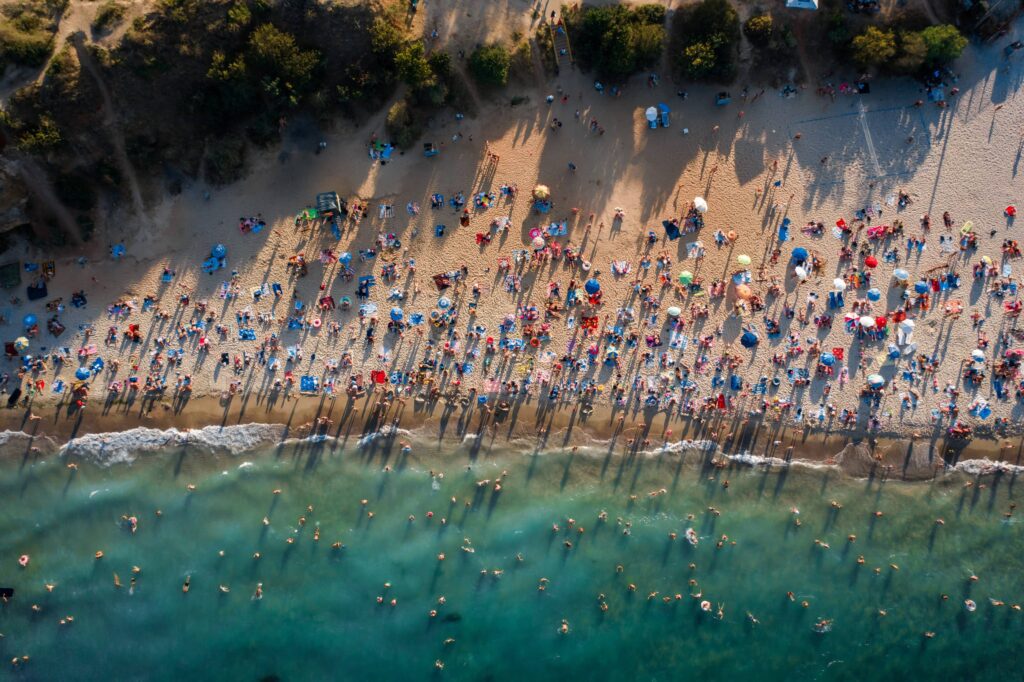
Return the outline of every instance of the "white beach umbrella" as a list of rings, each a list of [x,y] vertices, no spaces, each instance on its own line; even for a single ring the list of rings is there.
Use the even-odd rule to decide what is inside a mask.
[[[697,196],[699,197],[695,197],[693,202],[695,210],[701,213],[705,213],[708,209],[708,205],[706,201],[703,197]]]

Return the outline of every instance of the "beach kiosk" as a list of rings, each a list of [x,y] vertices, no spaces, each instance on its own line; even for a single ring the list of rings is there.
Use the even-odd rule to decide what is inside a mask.
[[[330,219],[342,216],[347,215],[347,203],[338,196],[337,192],[323,192],[316,195],[316,206],[319,217]]]

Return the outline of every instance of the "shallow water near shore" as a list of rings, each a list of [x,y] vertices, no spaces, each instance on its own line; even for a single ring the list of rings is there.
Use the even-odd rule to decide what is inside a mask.
[[[0,651],[7,657],[31,655],[18,674],[25,679],[284,679],[553,679],[575,674],[594,679],[740,678],[813,679],[889,678],[911,674],[943,678],[996,679],[1016,670],[1015,645],[1024,631],[1024,614],[1010,607],[1024,601],[1024,541],[1016,516],[1004,518],[1016,495],[1008,475],[965,488],[963,475],[913,484],[846,478],[831,468],[707,469],[696,451],[625,458],[583,448],[577,453],[494,448],[471,464],[467,446],[416,440],[408,457],[379,439],[358,449],[353,438],[348,447],[305,443],[228,455],[199,455],[177,446],[109,467],[82,461],[73,473],[56,455],[37,460],[9,457],[0,464],[0,576],[17,594],[0,612]],[[121,515],[138,516],[138,531],[133,535]],[[701,536],[694,548],[683,537],[690,526]],[[815,632],[819,620],[830,620],[829,632]],[[27,569],[16,564],[22,553],[32,556]],[[252,599],[257,583],[263,583],[263,599]],[[131,591],[132,566],[142,569]],[[507,470],[500,492],[493,482]]]

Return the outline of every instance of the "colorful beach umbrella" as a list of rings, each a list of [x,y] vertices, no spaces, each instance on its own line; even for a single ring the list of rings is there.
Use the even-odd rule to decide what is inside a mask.
[[[29,340],[25,337],[17,337],[14,342],[14,346],[16,350],[21,351],[26,350],[29,346]]]
[[[547,200],[550,196],[550,190],[547,186],[542,184],[535,185],[533,192],[533,198],[540,200]]]

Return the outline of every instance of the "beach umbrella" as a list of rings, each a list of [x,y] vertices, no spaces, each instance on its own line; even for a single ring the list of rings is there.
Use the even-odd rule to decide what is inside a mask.
[[[601,287],[599,282],[596,279],[592,278],[586,281],[584,288],[587,294],[593,295],[600,291]]]
[[[820,360],[822,364],[830,367],[834,365],[836,361],[835,354],[828,352],[822,354]]]
[[[875,327],[876,323],[875,318],[868,316],[862,316],[859,320],[860,325],[866,328],[871,328]]]
[[[909,273],[906,269],[898,268],[894,270],[893,276],[898,280],[904,281],[909,279]]]
[[[619,352],[617,348],[613,346],[609,346],[606,350],[606,359],[617,359]]]
[[[647,121],[652,122],[656,121],[658,116],[658,112],[655,107],[651,106],[646,109],[645,114]]]
[[[80,367],[76,369],[75,374],[76,379],[81,380],[85,380],[89,379],[91,375],[89,370],[85,367]]]
[[[16,350],[21,351],[26,350],[29,346],[29,340],[25,337],[18,337],[14,342],[14,346]]]
[[[339,262],[346,266],[348,266],[351,262],[353,257],[351,253],[346,251],[341,253],[338,258]]]
[[[794,263],[800,263],[806,261],[809,255],[807,249],[803,247],[795,247],[792,252],[791,261]]]
[[[833,284],[835,289],[839,291],[845,291],[847,285],[845,281],[841,278],[835,278]]]
[[[211,256],[218,259],[226,257],[227,250],[225,245],[217,243],[211,250]]]
[[[983,350],[979,349],[974,349],[971,354],[972,359],[976,362],[985,362],[985,355]]]
[[[898,347],[894,344],[889,344],[888,349],[888,358],[894,360],[900,357],[900,351]]]
[[[708,205],[706,201],[703,197],[698,197],[694,198],[693,204],[696,211],[700,213],[706,213],[708,209]]]
[[[794,271],[797,276],[802,280],[806,279],[808,275],[808,271],[803,266],[797,266]]]
[[[24,327],[29,328],[33,326],[37,323],[37,317],[33,314],[30,313],[25,315],[23,319],[23,323]]]
[[[533,191],[533,198],[540,200],[547,200],[550,196],[550,190],[547,186],[542,184],[538,184]]]
[[[919,281],[915,283],[914,288],[917,293],[922,294],[927,293],[929,289],[929,284],[925,281]]]
[[[545,247],[546,243],[543,237],[537,236],[531,242],[534,249],[537,250],[543,249]]]
[[[867,377],[867,381],[868,385],[874,388],[879,388],[885,384],[885,379],[881,375],[877,374],[872,374]]]
[[[877,288],[872,288],[868,290],[867,295],[868,299],[872,301],[876,301],[880,300],[881,296],[881,291]]]
[[[447,296],[443,296],[438,299],[437,306],[442,309],[448,309],[451,305],[451,301]]]
[[[665,311],[669,317],[676,318],[680,316],[682,311],[679,307],[675,306],[671,306]]]
[[[876,257],[870,254],[866,259],[865,257],[864,265],[869,268],[874,268],[878,266],[878,261]]]
[[[740,343],[746,348],[752,348],[759,343],[759,338],[757,334],[747,329],[740,337]]]
[[[737,297],[743,300],[749,300],[753,296],[753,292],[749,286],[745,284],[740,284],[736,286],[736,293]]]
[[[391,320],[396,321],[401,321],[404,316],[404,312],[402,308],[397,306],[392,308],[390,312],[390,316]]]
[[[993,261],[992,261],[991,257],[987,255],[983,255],[981,258],[982,263],[983,263],[987,266],[991,266]]]
[[[742,254],[737,257],[737,262],[742,265],[747,266],[751,265],[752,261],[750,256],[746,254]]]
[[[876,326],[880,329],[884,329],[887,325],[888,321],[887,317],[883,316],[877,316],[875,319]]]
[[[694,277],[693,273],[687,270],[688,271],[682,271],[679,276],[679,282],[683,284],[689,284],[693,281]]]

